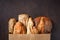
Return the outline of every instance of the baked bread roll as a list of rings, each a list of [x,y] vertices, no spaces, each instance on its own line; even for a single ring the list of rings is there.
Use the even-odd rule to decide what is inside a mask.
[[[26,32],[25,26],[20,22],[16,22],[15,27],[14,25],[14,30],[13,34],[25,34]]]
[[[40,33],[50,33],[52,28],[52,24],[51,20],[47,17],[41,16],[43,17],[38,17],[34,19],[35,23],[35,25],[36,25],[39,32]]]
[[[14,26],[16,22],[16,19],[14,18],[10,18],[8,24],[9,33],[13,33]]]
[[[27,26],[27,34],[37,34],[38,32],[38,31],[34,25],[34,23],[32,17],[29,17],[28,23]]]
[[[30,28],[31,29],[32,28],[34,24],[32,18],[30,17],[28,21],[27,28],[27,34],[31,34]]]
[[[18,16],[18,21],[24,24],[24,26],[27,26],[28,18],[29,18],[28,14],[21,14],[19,15]]]

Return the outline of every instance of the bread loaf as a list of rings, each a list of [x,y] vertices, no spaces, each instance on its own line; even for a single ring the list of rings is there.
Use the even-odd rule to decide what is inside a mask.
[[[16,22],[16,19],[14,18],[10,18],[8,24],[9,33],[13,33],[14,26]]]
[[[24,26],[27,26],[28,18],[29,18],[28,14],[21,14],[19,15],[18,16],[18,21],[24,24]]]
[[[15,27],[14,25],[14,30],[13,34],[25,34],[26,32],[26,30],[24,26],[21,22],[16,22]]]
[[[51,21],[48,17],[42,16],[38,17],[37,17],[33,20],[35,21],[35,25],[36,25],[39,32],[42,33],[50,33],[52,28],[52,22]]]
[[[34,24],[32,18],[30,17],[27,24],[27,34],[31,34],[30,28],[31,29],[32,28]]]
[[[40,33],[38,34],[43,33],[51,33],[52,25],[51,19],[47,17],[43,16],[41,16],[34,18],[34,19],[27,14],[20,14],[18,15],[18,19],[17,23],[15,18],[11,18],[8,23],[9,29],[9,33],[18,34],[37,34]]]

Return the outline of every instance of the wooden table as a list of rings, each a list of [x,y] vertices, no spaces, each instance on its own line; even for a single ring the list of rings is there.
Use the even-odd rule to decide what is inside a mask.
[[[9,40],[50,40],[50,34],[9,34]]]

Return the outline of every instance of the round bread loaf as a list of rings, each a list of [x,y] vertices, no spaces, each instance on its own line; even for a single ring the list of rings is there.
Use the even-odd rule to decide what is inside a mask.
[[[36,25],[39,32],[40,33],[50,33],[52,28],[52,22],[51,21],[48,17],[42,16],[38,17],[37,17],[33,20],[35,21],[35,25]]]
[[[20,22],[16,22],[15,27],[14,25],[14,30],[13,34],[25,34],[26,33],[26,29],[24,25]]]

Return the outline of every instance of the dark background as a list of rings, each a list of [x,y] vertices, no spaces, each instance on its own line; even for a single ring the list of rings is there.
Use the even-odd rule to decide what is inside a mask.
[[[58,0],[0,0],[0,39],[3,40],[8,40],[8,19],[11,17],[13,17],[17,19],[18,14],[26,12],[24,13],[27,13],[33,17],[33,18],[39,16],[47,16],[51,18],[54,24],[51,35],[51,40],[60,40],[60,1]]]

